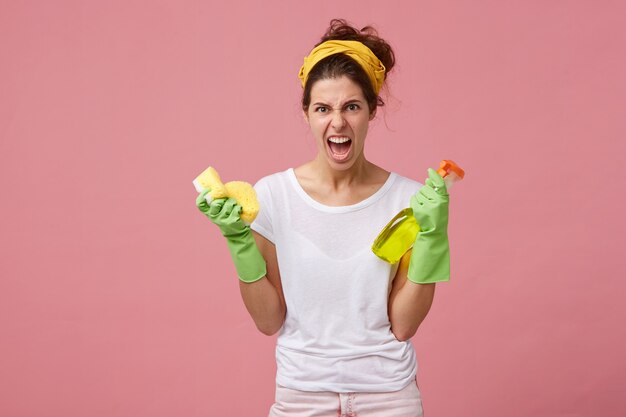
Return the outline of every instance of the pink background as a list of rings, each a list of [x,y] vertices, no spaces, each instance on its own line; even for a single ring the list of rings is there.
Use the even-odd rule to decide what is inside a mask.
[[[373,23],[394,46],[399,64],[390,79],[388,105],[373,124],[366,151],[372,162],[419,180],[442,158],[453,158],[467,170],[467,179],[452,191],[451,226],[453,281],[439,286],[432,311],[413,340],[420,358],[419,379],[427,417],[470,416],[623,416],[626,412],[625,340],[624,191],[626,80],[624,3],[619,1],[268,1],[115,1],[1,1],[0,6],[0,331],[0,416],[265,416],[274,396],[274,338],[258,333],[241,302],[234,270],[219,232],[197,210],[191,180],[210,163],[227,179],[254,182],[264,175],[298,165],[314,155],[315,147],[299,112],[300,87],[296,75],[303,58],[334,17],[343,17],[358,25]]]

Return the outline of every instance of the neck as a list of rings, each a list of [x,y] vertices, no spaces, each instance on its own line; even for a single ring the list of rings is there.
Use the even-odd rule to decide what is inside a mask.
[[[343,170],[333,169],[328,163],[324,156],[318,155],[314,160],[310,162],[312,168],[321,182],[325,184],[332,189],[337,190],[363,183],[372,173],[374,165],[368,161],[361,155],[350,168]]]

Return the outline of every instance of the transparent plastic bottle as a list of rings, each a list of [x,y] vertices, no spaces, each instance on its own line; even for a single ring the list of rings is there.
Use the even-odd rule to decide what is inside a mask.
[[[372,250],[378,257],[391,264],[397,263],[402,257],[413,245],[420,228],[410,207],[399,212],[385,227],[379,234],[372,245]],[[450,190],[454,184],[464,178],[465,173],[457,164],[450,160],[442,160],[437,171],[443,178],[446,185],[446,189]]]

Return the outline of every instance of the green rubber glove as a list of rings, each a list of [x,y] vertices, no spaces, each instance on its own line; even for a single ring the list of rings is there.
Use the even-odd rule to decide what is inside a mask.
[[[447,236],[449,198],[443,178],[433,169],[428,170],[429,177],[422,188],[416,194],[411,197],[411,207],[415,217],[421,229],[416,238],[411,255],[408,273],[408,279],[415,283],[422,284],[446,281],[450,280],[450,259],[448,235]]]
[[[235,200],[231,198],[222,198],[213,200],[210,204],[205,200],[206,195],[210,190],[207,189],[200,193],[196,201],[196,205],[200,211],[204,214],[215,224],[219,227],[226,240],[240,280],[247,283],[256,282],[266,275],[266,263],[257,246],[249,226],[244,223],[240,218],[241,206],[237,204]]]

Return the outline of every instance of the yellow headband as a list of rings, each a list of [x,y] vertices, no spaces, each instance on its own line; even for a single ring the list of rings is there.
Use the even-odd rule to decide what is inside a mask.
[[[343,53],[356,61],[366,72],[374,88],[375,93],[378,94],[383,84],[385,76],[385,67],[382,63],[370,49],[362,43],[357,41],[329,40],[319,45],[312,50],[308,56],[304,58],[304,63],[300,70],[299,77],[304,88],[310,71],[318,62],[327,57],[339,53]]]

